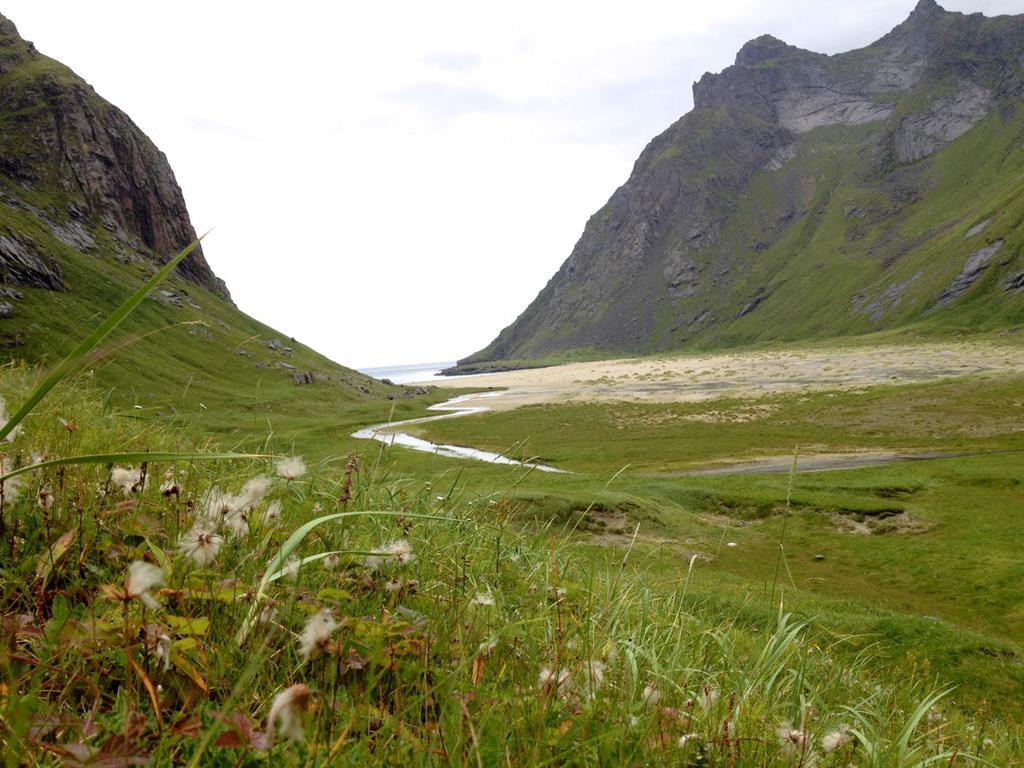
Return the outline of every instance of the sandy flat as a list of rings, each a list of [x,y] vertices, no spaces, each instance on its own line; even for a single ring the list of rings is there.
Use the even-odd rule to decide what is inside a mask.
[[[749,352],[637,358],[567,364],[559,366],[475,376],[454,377],[448,382],[429,382],[437,386],[457,388],[508,388],[506,394],[478,403],[495,410],[507,410],[527,404],[582,401],[615,400],[638,402],[696,402],[719,397],[757,397],[777,393],[817,390],[856,389],[885,384],[924,382],[969,375],[1024,375],[1024,349],[1023,345],[972,342],[847,348]],[[478,405],[468,399],[466,405]]]

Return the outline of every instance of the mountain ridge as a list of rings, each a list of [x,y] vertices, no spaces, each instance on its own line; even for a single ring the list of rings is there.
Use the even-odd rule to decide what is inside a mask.
[[[940,240],[983,202],[1002,210],[984,237],[1009,233],[999,261],[1020,260],[1014,207],[1006,198],[963,198],[956,217],[947,196],[959,173],[965,180],[978,169],[958,168],[954,142],[963,137],[962,153],[974,132],[991,132],[986,158],[1001,150],[1007,155],[993,176],[999,187],[1013,181],[1023,161],[1014,139],[1021,134],[1021,104],[1024,91],[1024,17],[950,13],[930,0],[921,0],[906,20],[871,45],[832,56],[802,50],[766,34],[743,45],[732,66],[717,74],[706,73],[694,85],[694,109],[652,140],[639,156],[628,179],[590,219],[571,254],[529,307],[486,348],[460,361],[460,367],[579,354],[629,354],[863,333],[931,321],[934,302],[972,256]],[[801,281],[817,293],[810,271],[834,274],[845,287],[835,298],[848,303],[841,319],[814,318],[777,305],[803,301],[791,285]],[[1012,326],[1024,321],[1018,298],[1000,295],[989,324]],[[865,314],[857,307],[887,301],[872,294],[876,282],[898,299]],[[935,263],[922,275],[903,269],[927,252]],[[920,231],[929,206],[946,217]],[[944,324],[961,305],[953,301],[939,308]],[[993,273],[986,265],[976,276]]]

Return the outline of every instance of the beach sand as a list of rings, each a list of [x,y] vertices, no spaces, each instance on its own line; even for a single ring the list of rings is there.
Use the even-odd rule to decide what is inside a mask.
[[[859,389],[885,384],[906,384],[972,375],[1024,375],[1024,345],[991,342],[927,343],[929,344],[746,352],[637,358],[575,363],[539,369],[530,369],[477,376],[454,377],[447,381],[430,381],[434,386],[457,388],[507,388],[506,394],[477,403],[469,398],[464,405],[485,405],[494,410],[507,410],[528,404],[612,400],[636,402],[696,402],[721,397],[757,397],[778,393],[818,390]]]

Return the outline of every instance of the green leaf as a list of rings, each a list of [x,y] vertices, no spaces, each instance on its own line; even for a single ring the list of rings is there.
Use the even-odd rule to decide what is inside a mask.
[[[208,617],[201,617],[195,618],[166,615],[162,618],[177,634],[184,635],[205,635],[209,627],[210,622]]]

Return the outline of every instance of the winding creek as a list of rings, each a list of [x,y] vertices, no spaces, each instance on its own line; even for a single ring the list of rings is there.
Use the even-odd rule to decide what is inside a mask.
[[[368,426],[353,433],[352,437],[359,439],[372,439],[391,446],[400,446],[419,451],[446,457],[476,460],[497,464],[516,465],[545,472],[565,474],[565,470],[543,464],[517,461],[502,454],[461,446],[437,444],[399,430],[404,426],[419,424],[461,417],[484,412],[491,410],[483,406],[462,406],[458,404],[470,399],[479,399],[503,396],[507,392],[497,391],[479,394],[462,395],[441,403],[429,406],[427,410],[444,412],[437,415],[384,423]]]

